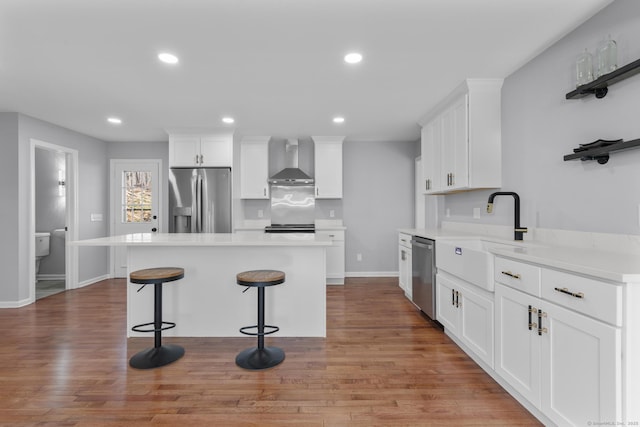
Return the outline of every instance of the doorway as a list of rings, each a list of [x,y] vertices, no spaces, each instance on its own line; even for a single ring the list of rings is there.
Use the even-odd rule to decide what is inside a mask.
[[[111,236],[140,233],[154,233],[159,232],[159,206],[162,206],[161,199],[161,159],[146,160],[112,159],[110,163],[111,180],[111,215],[110,232]],[[126,247],[112,246],[111,251],[111,272],[113,277],[127,277],[127,260]]]
[[[77,151],[38,140],[31,139],[31,195],[30,260],[30,298],[31,302],[75,287],[76,276],[74,271],[78,252],[71,248],[68,242],[74,239],[76,227],[76,189]]]

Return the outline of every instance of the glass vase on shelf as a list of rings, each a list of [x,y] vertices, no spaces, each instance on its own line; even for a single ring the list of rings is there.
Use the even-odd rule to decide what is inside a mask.
[[[615,41],[611,39],[610,34],[608,39],[600,42],[596,51],[596,79],[617,69],[617,45]]]
[[[586,48],[583,53],[579,55],[576,61],[576,87],[589,83],[594,80],[593,71],[593,59],[591,55]]]

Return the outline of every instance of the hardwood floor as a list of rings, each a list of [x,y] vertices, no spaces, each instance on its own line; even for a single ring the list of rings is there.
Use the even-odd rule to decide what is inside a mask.
[[[264,371],[247,371],[234,365],[236,353],[255,344],[255,338],[164,338],[165,342],[179,343],[186,348],[186,355],[176,363],[154,370],[136,370],[128,367],[128,358],[136,352],[153,344],[153,337],[125,339],[125,280],[109,280],[42,299],[27,307],[0,310],[2,333],[0,352],[0,425],[77,426],[186,425],[209,426],[309,426],[540,425],[537,421],[485,373],[447,337],[416,311],[397,286],[397,279],[366,279],[348,279],[346,286],[328,286],[327,307],[327,338],[266,338],[266,345],[277,345],[285,349],[286,359],[280,366]]]

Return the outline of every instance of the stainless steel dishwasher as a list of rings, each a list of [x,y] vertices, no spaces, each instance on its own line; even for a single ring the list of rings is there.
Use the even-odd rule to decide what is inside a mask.
[[[413,236],[411,241],[412,249],[412,301],[429,317],[434,320],[436,315],[436,297],[435,274],[435,241],[417,236]]]

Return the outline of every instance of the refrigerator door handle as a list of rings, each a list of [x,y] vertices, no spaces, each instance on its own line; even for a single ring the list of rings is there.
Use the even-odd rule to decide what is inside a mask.
[[[191,203],[192,207],[191,212],[191,228],[190,233],[197,233],[198,209],[197,186],[198,188],[198,176],[194,174],[191,178]]]
[[[198,174],[197,183],[197,187],[196,191],[197,191],[196,197],[197,203],[197,232],[199,233],[203,232],[203,217],[202,219],[203,214],[202,197],[203,197],[202,190],[202,177]]]

